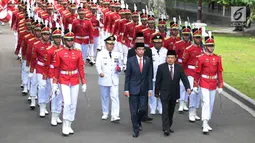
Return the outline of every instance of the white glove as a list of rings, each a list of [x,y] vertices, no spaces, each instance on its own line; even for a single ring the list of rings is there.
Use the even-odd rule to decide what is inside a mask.
[[[196,87],[194,87],[193,90],[197,95],[198,93],[198,88]]]
[[[58,88],[58,86],[55,82],[52,86],[52,90],[53,92],[57,92]]]
[[[218,88],[218,93],[221,94],[223,90],[222,88]]]
[[[26,65],[25,70],[27,72],[31,71],[30,70],[30,67],[27,67]]]
[[[29,73],[28,76],[29,78],[33,77],[34,74],[33,73]]]
[[[83,84],[82,87],[82,92],[86,92],[87,87],[86,84]]]

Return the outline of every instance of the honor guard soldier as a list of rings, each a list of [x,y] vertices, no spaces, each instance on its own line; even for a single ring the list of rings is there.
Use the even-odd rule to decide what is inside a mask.
[[[154,71],[153,78],[153,96],[151,96],[149,102],[150,110],[150,114],[156,114],[156,110],[158,110],[159,114],[162,114],[162,104],[160,100],[161,99],[156,98],[154,95],[155,86],[156,78],[157,69],[159,65],[165,62],[168,49],[167,51],[167,49],[163,47],[163,42],[164,38],[160,35],[162,34],[157,34],[152,37],[152,41],[154,45],[151,49],[152,50],[153,68],[153,73]]]
[[[146,28],[143,30],[142,31],[144,35],[144,39],[145,47],[147,47],[152,48],[153,46],[152,42],[151,41],[152,34],[156,32],[155,27],[155,20],[154,15],[152,11],[149,12],[148,21],[148,28]]]
[[[86,20],[85,17],[86,16],[85,13],[86,12],[84,8],[80,6],[78,9],[79,19],[75,20],[72,24],[72,30],[75,35],[74,42],[74,48],[82,51],[82,53],[84,61],[86,61],[88,52],[88,49],[89,45],[94,43],[93,30],[93,26],[90,20]]]
[[[52,28],[56,28],[56,19],[57,19],[56,15],[54,19],[54,15],[53,11],[54,7],[53,7],[52,3],[48,3],[46,4],[47,6],[47,10],[46,8],[47,13],[44,19],[44,20],[48,20],[50,25],[48,25]]]
[[[147,23],[148,25],[148,13],[145,12],[145,9],[142,9],[142,13],[140,15],[141,20],[141,24],[137,25],[136,24],[134,36],[135,38],[136,33],[141,32],[143,32],[141,31],[148,27]]]
[[[102,120],[106,120],[108,117],[109,111],[110,101],[111,99],[111,120],[112,122],[119,121],[120,119],[119,114],[120,110],[119,99],[119,74],[121,71],[122,64],[120,54],[117,52],[113,51],[114,46],[115,42],[115,38],[114,36],[110,36],[104,40],[106,48],[99,52],[97,56],[96,63],[96,67],[99,77],[98,82],[100,86],[101,96],[102,111],[103,113]]]
[[[26,21],[25,19],[26,25],[26,31],[23,33],[19,35],[23,37],[20,37],[20,39],[21,43],[20,43],[22,59],[21,61],[22,65],[21,76],[22,74],[22,83],[24,88],[22,92],[22,95],[27,95],[28,91],[28,78],[29,70],[30,69],[26,68],[26,64],[27,60],[26,62],[27,45],[27,40],[31,38],[32,36],[32,20],[29,14],[29,17],[26,17]]]
[[[92,3],[91,7],[92,15],[91,22],[93,26],[93,30],[94,28],[93,32],[94,44],[91,44],[90,47],[89,56],[90,54],[90,62],[89,62],[92,67],[95,63],[95,61],[97,50],[99,46],[99,37],[100,25],[99,20],[97,16],[97,5],[96,3]]]
[[[180,40],[180,37],[178,37],[179,29],[179,27],[177,23],[176,24],[176,19],[174,16],[173,21],[174,22],[170,22],[170,37],[166,38],[164,42],[164,47],[165,47],[169,50],[173,50],[173,47],[176,42]]]
[[[135,30],[135,26],[139,24],[138,22],[139,18],[139,13],[138,13],[136,5],[134,3],[134,12],[132,14],[132,21],[129,22],[124,25],[124,29],[123,38],[122,42],[124,43],[123,46],[123,61],[124,71],[125,71],[127,59],[128,49],[133,48],[133,37]],[[129,16],[128,17],[129,19]]]
[[[190,37],[191,35],[191,28],[189,27],[187,22],[185,22],[185,26],[182,27],[182,40],[178,41],[174,44],[173,48],[176,52],[177,56],[177,63],[181,64],[182,66],[182,59],[184,50],[191,45]],[[181,113],[184,111],[188,111],[188,106],[187,108],[188,100],[188,94],[187,96],[185,88],[182,82],[180,84],[180,102],[178,111]]]
[[[52,34],[53,44],[52,44],[46,49],[47,51],[47,82],[47,94],[51,95],[50,99],[52,99],[51,102],[51,110],[52,114],[51,119],[51,124],[52,126],[56,126],[59,122],[59,124],[63,122],[59,119],[59,116],[62,110],[62,96],[59,91],[57,93],[53,93],[51,94],[53,83],[53,79],[55,72],[53,63],[54,59],[54,54],[59,51],[63,49],[61,48],[65,48],[61,45],[62,37],[62,32],[58,23],[56,23],[56,28],[53,28],[52,30]],[[58,86],[59,88],[59,85]]]
[[[118,13],[119,13],[120,17],[119,19],[116,19],[112,28],[112,35],[116,36],[117,38],[119,36],[119,32],[120,28],[119,30],[120,26],[120,22],[125,19],[125,5],[123,0],[121,0],[121,7],[120,5],[121,8]]]
[[[36,26],[34,27],[33,31],[34,37],[28,40],[27,46],[28,44],[27,51],[26,59],[27,61],[27,65],[26,65],[30,70],[33,64],[34,65],[36,64],[36,60],[33,61],[34,63],[31,62],[33,50],[33,45],[41,40],[41,28],[42,26],[40,22],[36,21],[36,22],[32,24]],[[30,85],[30,94],[31,102],[30,107],[32,110],[36,107],[37,91],[38,84],[37,83],[37,79],[36,72],[34,69],[34,73],[30,73],[28,74]]]
[[[125,25],[129,22],[131,15],[131,11],[129,9],[127,4],[125,5],[126,9],[124,9],[123,14],[123,19],[120,19],[119,22],[118,30],[116,36],[117,34],[117,43],[116,45],[118,46],[118,50],[116,51],[119,51],[121,55],[121,57],[122,63],[124,60],[124,49],[127,50],[129,49],[126,47],[124,47],[124,43],[123,41],[124,37],[123,37],[125,29],[124,30]],[[125,52],[127,52],[126,50]],[[126,56],[126,53],[125,54]]]
[[[66,136],[74,133],[73,128],[72,130],[71,125],[75,118],[79,89],[79,83],[81,79],[82,85],[82,91],[85,92],[87,88],[86,83],[84,69],[84,63],[81,51],[77,50],[73,48],[74,40],[74,33],[70,30],[72,29],[72,25],[70,23],[69,27],[69,31],[65,31],[64,40],[64,45],[65,47],[55,53],[54,62],[53,63],[55,73],[53,79],[53,84],[52,91],[54,92],[58,92],[58,84],[60,84],[60,89],[63,99],[63,120],[62,133]]]
[[[201,46],[202,35],[202,31],[200,29],[194,28],[196,29],[192,29],[193,34],[194,44],[191,45],[185,49],[182,58],[182,65],[184,68],[185,73],[188,77],[191,89],[193,89],[193,87],[194,79],[198,76],[200,76],[195,72],[196,56],[197,56],[203,53],[203,50]],[[195,122],[196,120],[200,120],[200,119],[197,115],[196,111],[199,107],[200,101],[200,93],[198,93],[192,92],[189,96],[189,102],[190,100],[189,107],[189,121],[191,122]]]
[[[221,94],[223,86],[223,78],[222,74],[223,70],[221,57],[213,53],[215,45],[213,36],[212,35],[210,30],[208,36],[209,37],[205,37],[205,53],[198,56],[197,57],[196,69],[195,70],[199,75],[199,76],[195,78],[193,91],[198,92],[198,88],[200,87],[201,89],[202,103],[202,112],[201,110],[203,124],[202,126],[203,130],[202,130],[205,134],[212,130],[208,123],[212,116],[213,109],[216,91],[217,86],[219,94]]]
[[[48,26],[48,21],[45,21],[45,25],[42,26],[41,35],[42,35],[42,39],[34,44],[32,53],[31,62],[32,63],[30,69],[30,75],[33,75],[35,69],[36,73],[37,80],[38,86],[38,103],[40,106],[40,117],[44,118],[47,113],[48,115],[48,113],[46,109],[47,102],[48,104],[49,95],[46,94],[46,83],[47,73],[46,69],[47,55],[47,48],[51,45],[50,40],[50,29]]]
[[[123,59],[123,49],[121,41],[122,40],[123,32],[121,36],[120,31],[124,29],[120,29],[121,27],[123,28],[122,24],[121,26],[122,21],[126,20],[125,19],[125,5],[123,0],[121,2],[121,8],[118,12],[118,13],[120,17],[121,18],[116,19],[113,26],[112,27],[112,35],[117,38],[115,44],[113,51],[118,52],[120,55],[121,53],[121,59]]]
[[[70,2],[68,9],[69,9],[65,14],[64,12],[63,19],[64,29],[67,30],[69,24],[72,24],[78,17],[79,16],[75,13],[76,9],[76,4],[77,3],[73,2],[71,4]]]
[[[164,14],[162,14],[159,20],[158,25],[158,31],[164,39],[165,39],[167,35],[166,32],[167,28],[166,27],[166,18]]]
[[[108,23],[109,27],[109,31],[111,35],[113,35],[113,31],[115,30],[112,30],[116,27],[114,27],[115,25],[115,21],[121,18],[119,13],[121,6],[120,8],[121,5],[119,1],[120,0],[117,0],[117,2],[116,0],[113,8],[115,10],[113,12],[110,16],[110,22]]]
[[[105,38],[107,38],[110,34],[110,26],[109,28],[110,24],[109,26],[110,20],[110,18],[112,14],[114,11],[114,7],[115,5],[114,0],[110,0],[112,1],[108,3],[110,4],[109,11],[105,12],[104,17],[105,15],[104,20],[104,24]]]

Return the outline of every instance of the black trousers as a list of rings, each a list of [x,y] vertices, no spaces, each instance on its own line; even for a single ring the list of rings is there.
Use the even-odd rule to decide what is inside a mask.
[[[171,100],[163,100],[161,99],[163,111],[162,109],[162,125],[163,131],[165,130],[169,130],[172,125],[173,121],[173,117],[175,109],[176,103],[176,99],[174,98],[169,99]]]
[[[133,131],[135,133],[139,132],[139,127],[141,124],[141,120],[144,115],[146,112],[147,106],[146,101],[147,103],[146,96],[138,94],[139,95],[130,95],[129,100],[130,111],[131,115],[131,119],[132,123]]]

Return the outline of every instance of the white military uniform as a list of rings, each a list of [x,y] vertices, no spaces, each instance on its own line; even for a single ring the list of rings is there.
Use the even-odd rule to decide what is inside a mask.
[[[152,114],[156,114],[156,107],[157,109],[161,115],[162,113],[162,105],[161,101],[154,96],[155,85],[156,79],[156,75],[158,67],[158,66],[166,61],[167,49],[163,47],[158,51],[154,46],[152,49],[151,47],[152,52],[153,66],[154,75],[153,80],[153,96],[151,96],[149,100],[150,112]]]
[[[117,119],[119,119],[119,92],[119,72],[115,70],[118,64],[120,68],[121,66],[122,68],[121,58],[119,53],[117,52],[112,51],[111,54],[112,58],[110,58],[110,56],[109,51],[106,48],[102,49],[98,54],[96,60],[96,67],[98,74],[103,73],[105,77],[99,77],[98,82],[100,86],[101,96],[101,100],[103,116],[102,119],[107,119],[109,113],[110,97],[112,102],[111,105],[112,105],[111,112],[111,121],[113,121]]]

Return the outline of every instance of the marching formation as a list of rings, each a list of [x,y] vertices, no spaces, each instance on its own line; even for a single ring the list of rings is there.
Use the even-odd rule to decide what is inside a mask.
[[[71,126],[75,118],[80,82],[82,83],[82,92],[86,92],[87,86],[84,69],[87,63],[91,66],[95,65],[98,76],[98,83],[100,87],[102,111],[102,120],[106,120],[110,117],[112,122],[120,122],[119,83],[119,74],[125,71],[124,95],[129,98],[130,111],[133,130],[133,137],[138,137],[143,128],[141,123],[154,120],[149,115],[161,114],[162,118],[162,131],[167,136],[175,131],[172,128],[174,110],[177,102],[179,102],[179,114],[187,111],[190,123],[202,120],[202,133],[208,133],[213,129],[208,125],[212,115],[216,89],[221,93],[223,85],[222,71],[223,72],[221,57],[213,53],[215,44],[211,31],[203,40],[201,28],[191,28],[190,23],[186,21],[183,25],[173,17],[168,31],[166,16],[162,13],[156,21],[154,14],[146,7],[139,12],[135,4],[132,13],[125,1],[95,0],[91,1],[83,0],[26,0],[1,2],[0,21],[5,23],[10,22],[16,40],[15,53],[21,61],[21,81],[22,95],[29,95],[30,107],[33,111],[38,105],[40,109],[39,116],[43,118],[50,113],[46,109],[49,105],[51,112],[51,125],[56,126],[61,123],[63,136],[75,133]],[[197,110],[201,107],[202,111],[200,120]]]

